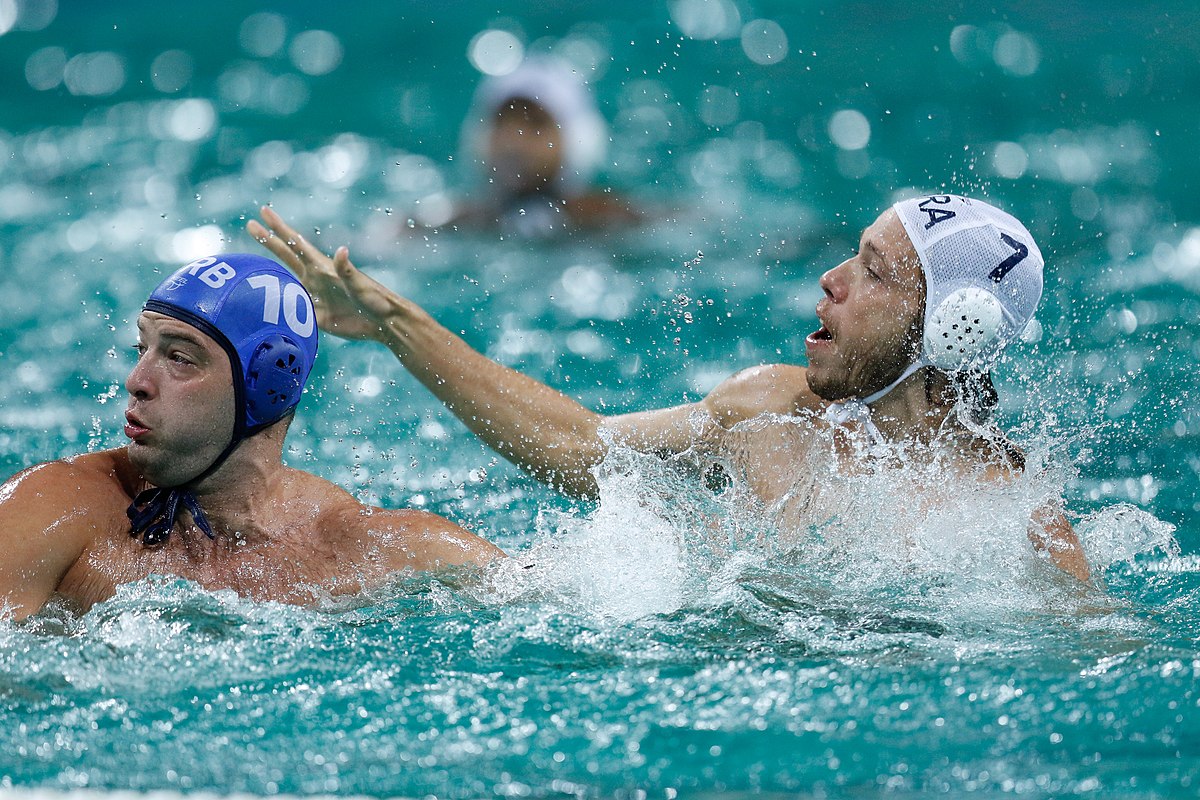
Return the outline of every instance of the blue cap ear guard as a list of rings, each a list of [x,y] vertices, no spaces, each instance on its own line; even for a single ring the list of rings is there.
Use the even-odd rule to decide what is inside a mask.
[[[267,258],[250,254],[226,254],[198,259],[176,271],[156,288],[144,306],[144,310],[165,314],[195,327],[221,344],[230,357],[238,412],[234,437],[235,443],[279,420],[297,405],[316,358],[318,336],[313,302],[304,287],[287,269]]]
[[[259,420],[264,423],[277,420],[298,403],[311,364],[302,350],[294,341],[279,334],[272,334],[260,343],[245,367],[245,406],[248,419]]]

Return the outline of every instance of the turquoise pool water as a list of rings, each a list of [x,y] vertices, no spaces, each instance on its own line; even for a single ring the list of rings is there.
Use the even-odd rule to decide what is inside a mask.
[[[472,797],[1020,794],[1025,796],[1188,797],[1200,782],[1200,542],[1197,312],[1200,308],[1200,165],[1194,153],[1200,107],[1196,9],[1185,3],[923,8],[918,18],[869,3],[585,2],[500,12],[481,2],[355,6],[214,4],[200,8],[130,1],[91,5],[0,1],[0,466],[4,472],[84,449],[118,446],[134,314],[162,271],[206,250],[254,249],[241,226],[266,201],[328,247],[348,242],[358,262],[493,356],[613,413],[695,399],[738,366],[802,358],[802,339],[815,325],[816,281],[898,191],[947,187],[988,196],[1029,222],[1050,263],[1039,329],[998,372],[1005,420],[1044,474],[1005,493],[954,498],[906,553],[895,548],[894,497],[847,484],[859,537],[840,549],[743,534],[755,521],[689,485],[660,463],[623,453],[603,472],[601,502],[578,507],[536,484],[479,444],[380,348],[327,339],[286,458],[379,503],[442,512],[537,565],[475,583],[419,577],[313,609],[253,603],[165,577],[133,585],[81,617],[56,607],[21,627],[0,621],[0,790]],[[613,137],[604,177],[653,214],[634,232],[534,243],[484,234],[413,234],[404,221],[465,184],[457,136],[481,64],[504,59],[513,41],[533,52],[553,46],[588,66]],[[1021,554],[1018,507],[1045,491],[1062,494],[1100,578],[1091,591],[1070,584]],[[706,524],[715,515],[734,520],[716,540]]]

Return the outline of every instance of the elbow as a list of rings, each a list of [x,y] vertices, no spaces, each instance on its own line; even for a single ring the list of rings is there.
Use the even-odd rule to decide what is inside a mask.
[[[599,498],[599,487],[594,471],[604,460],[608,452],[608,443],[601,433],[601,417],[591,414],[585,424],[578,425],[574,431],[551,444],[543,443],[540,447],[540,458],[530,465],[529,472],[558,492],[577,500],[593,501]]]
[[[527,470],[533,477],[546,484],[559,493],[575,499],[589,502],[597,500],[599,496],[599,486],[594,470],[604,459],[605,451],[592,448],[579,448],[568,452],[559,453],[561,457],[550,460],[540,465],[536,465]]]

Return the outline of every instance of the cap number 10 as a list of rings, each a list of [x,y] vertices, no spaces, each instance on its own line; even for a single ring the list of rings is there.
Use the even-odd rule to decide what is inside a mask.
[[[305,338],[312,335],[315,327],[315,315],[310,298],[297,282],[282,283],[278,276],[270,274],[257,274],[248,278],[246,282],[251,288],[264,290],[263,322],[279,326],[281,311],[288,328],[298,335]],[[188,265],[188,274],[196,277],[212,288],[219,289],[236,276],[236,270],[224,261],[217,261],[215,257],[205,257]]]

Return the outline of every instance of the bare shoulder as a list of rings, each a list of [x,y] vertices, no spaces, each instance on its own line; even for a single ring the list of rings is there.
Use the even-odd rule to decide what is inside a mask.
[[[123,513],[136,484],[136,478],[123,450],[109,450],[48,462],[31,467],[10,478],[0,489],[0,507],[7,513],[23,515],[30,519],[46,516],[58,518],[74,509],[83,509],[94,513],[116,508]]]
[[[727,428],[746,420],[765,414],[791,415],[803,410],[816,410],[824,404],[808,386],[805,368],[793,365],[775,364],[758,366],[742,370],[719,384],[705,399],[704,404],[717,422]]]
[[[332,489],[325,497],[325,501],[316,518],[317,535],[329,545],[333,551],[355,556],[369,555],[396,570],[407,568],[423,571],[468,564],[482,565],[504,556],[503,552],[482,538],[440,515],[418,509],[386,509],[361,503],[347,492],[329,484]]]
[[[124,512],[129,502],[129,491],[134,479],[123,449],[92,454],[42,464],[23,471],[0,486],[0,601],[19,617],[35,612],[60,586],[68,572],[98,537],[109,535],[127,522]]]

